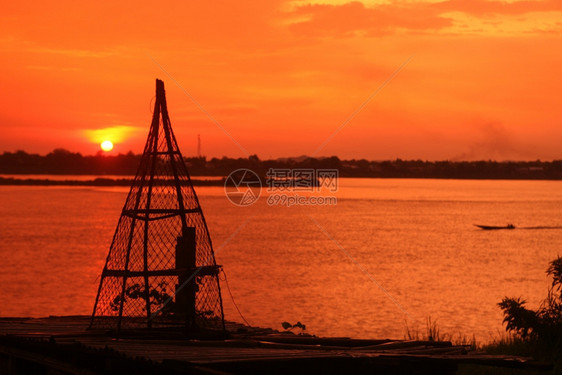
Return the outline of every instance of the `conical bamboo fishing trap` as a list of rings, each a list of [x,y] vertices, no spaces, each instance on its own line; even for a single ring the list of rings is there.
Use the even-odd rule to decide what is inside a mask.
[[[224,330],[224,319],[218,274],[221,268],[216,264],[209,232],[196,194],[193,188],[186,166],[172,130],[166,104],[164,85],[162,81],[156,79],[156,98],[151,126],[139,167],[122,211],[103,270],[91,320],[90,327],[117,330],[137,328],[185,327],[188,331],[209,330]]]

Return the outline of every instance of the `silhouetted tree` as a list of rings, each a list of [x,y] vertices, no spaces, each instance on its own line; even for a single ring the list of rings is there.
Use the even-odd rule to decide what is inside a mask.
[[[414,160],[410,161],[399,159],[391,161],[341,160],[336,156],[320,158],[302,156],[297,158],[286,158],[270,160],[261,160],[255,154],[245,158],[213,158],[208,160],[204,157],[189,157],[185,159],[192,175],[226,176],[236,169],[248,168],[263,176],[271,168],[298,168],[337,169],[341,177],[423,178],[508,179],[562,179],[562,161],[544,162],[539,161],[525,162],[463,161],[458,162],[446,161],[431,161]],[[29,154],[21,150],[13,153],[5,152],[0,157],[0,173],[9,174],[94,174],[133,175],[140,161],[140,156],[130,152],[126,154],[108,155],[101,152],[95,155],[85,156],[59,148],[44,156]]]

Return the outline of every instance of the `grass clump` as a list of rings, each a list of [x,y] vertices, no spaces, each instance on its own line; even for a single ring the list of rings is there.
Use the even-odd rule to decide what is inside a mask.
[[[454,335],[447,333],[442,333],[436,321],[432,321],[431,317],[426,317],[426,323],[425,332],[421,333],[418,329],[410,328],[406,323],[406,328],[404,336],[405,340],[431,341],[436,342],[442,342],[446,341],[450,342],[454,345],[466,346],[468,350],[472,350],[476,349],[476,341],[474,336],[471,338],[460,334]]]

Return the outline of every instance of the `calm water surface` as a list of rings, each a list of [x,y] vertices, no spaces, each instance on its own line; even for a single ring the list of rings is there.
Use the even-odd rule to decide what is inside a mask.
[[[562,253],[562,229],[518,229],[510,231],[483,231],[474,227],[474,223],[501,225],[512,223],[519,227],[562,226],[562,181],[471,181],[449,180],[341,179],[335,206],[268,206],[263,197],[251,207],[236,207],[227,200],[221,187],[196,187],[209,226],[218,262],[224,266],[235,301],[249,323],[281,329],[280,322],[305,323],[309,332],[319,335],[387,338],[403,338],[406,326],[424,331],[426,317],[436,321],[442,333],[472,337],[483,343],[495,338],[503,331],[502,315],[496,304],[505,296],[523,296],[534,308],[546,294],[549,283],[545,273],[549,261]],[[0,316],[36,316],[74,314],[91,314],[100,274],[128,189],[119,188],[0,186],[0,225]],[[241,321],[223,282],[223,296],[226,319]]]

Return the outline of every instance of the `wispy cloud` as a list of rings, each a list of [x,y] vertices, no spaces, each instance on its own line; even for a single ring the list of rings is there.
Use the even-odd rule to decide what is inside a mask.
[[[48,54],[61,55],[69,57],[90,58],[102,58],[107,57],[114,56],[118,55],[118,52],[114,51],[85,50],[79,49],[59,49],[53,48],[35,47],[31,47],[26,51],[43,54]]]
[[[381,35],[393,33],[398,29],[417,30],[431,30],[440,29],[452,25],[452,20],[441,16],[438,11],[432,9],[425,4],[414,5],[405,3],[401,3],[389,5],[378,5],[371,7],[367,7],[361,2],[351,2],[346,4],[338,5],[319,4],[296,6],[290,15],[299,20],[291,25],[293,30],[307,34],[314,34],[319,35],[326,34],[347,36],[360,34],[375,35]]]
[[[546,0],[516,1],[515,2],[482,0],[450,0],[431,4],[429,8],[442,12],[460,12],[478,16],[501,15],[521,15],[534,12],[545,12],[562,11],[562,2],[553,0]]]
[[[494,17],[499,26],[503,23],[497,17],[520,17],[531,13],[542,12],[562,12],[562,2],[550,0],[538,1],[519,1],[513,2],[481,0],[449,0],[440,2],[421,1],[411,2],[397,2],[366,5],[362,2],[354,1],[336,4],[308,3],[299,5],[294,3],[287,13],[292,20],[290,27],[295,31],[308,35],[354,36],[358,35],[377,36],[393,34],[403,32],[423,32],[441,30],[460,32],[462,27],[466,28],[466,16],[487,19]],[[468,28],[473,33],[475,28]],[[452,29],[455,25],[461,27]],[[527,32],[536,28],[531,27]],[[479,31],[485,32],[486,28]]]
[[[146,130],[144,128],[126,125],[118,125],[97,129],[88,129],[82,130],[83,134],[90,140],[93,142],[99,143],[105,140],[109,140],[113,142],[120,142],[129,138],[144,134]]]

